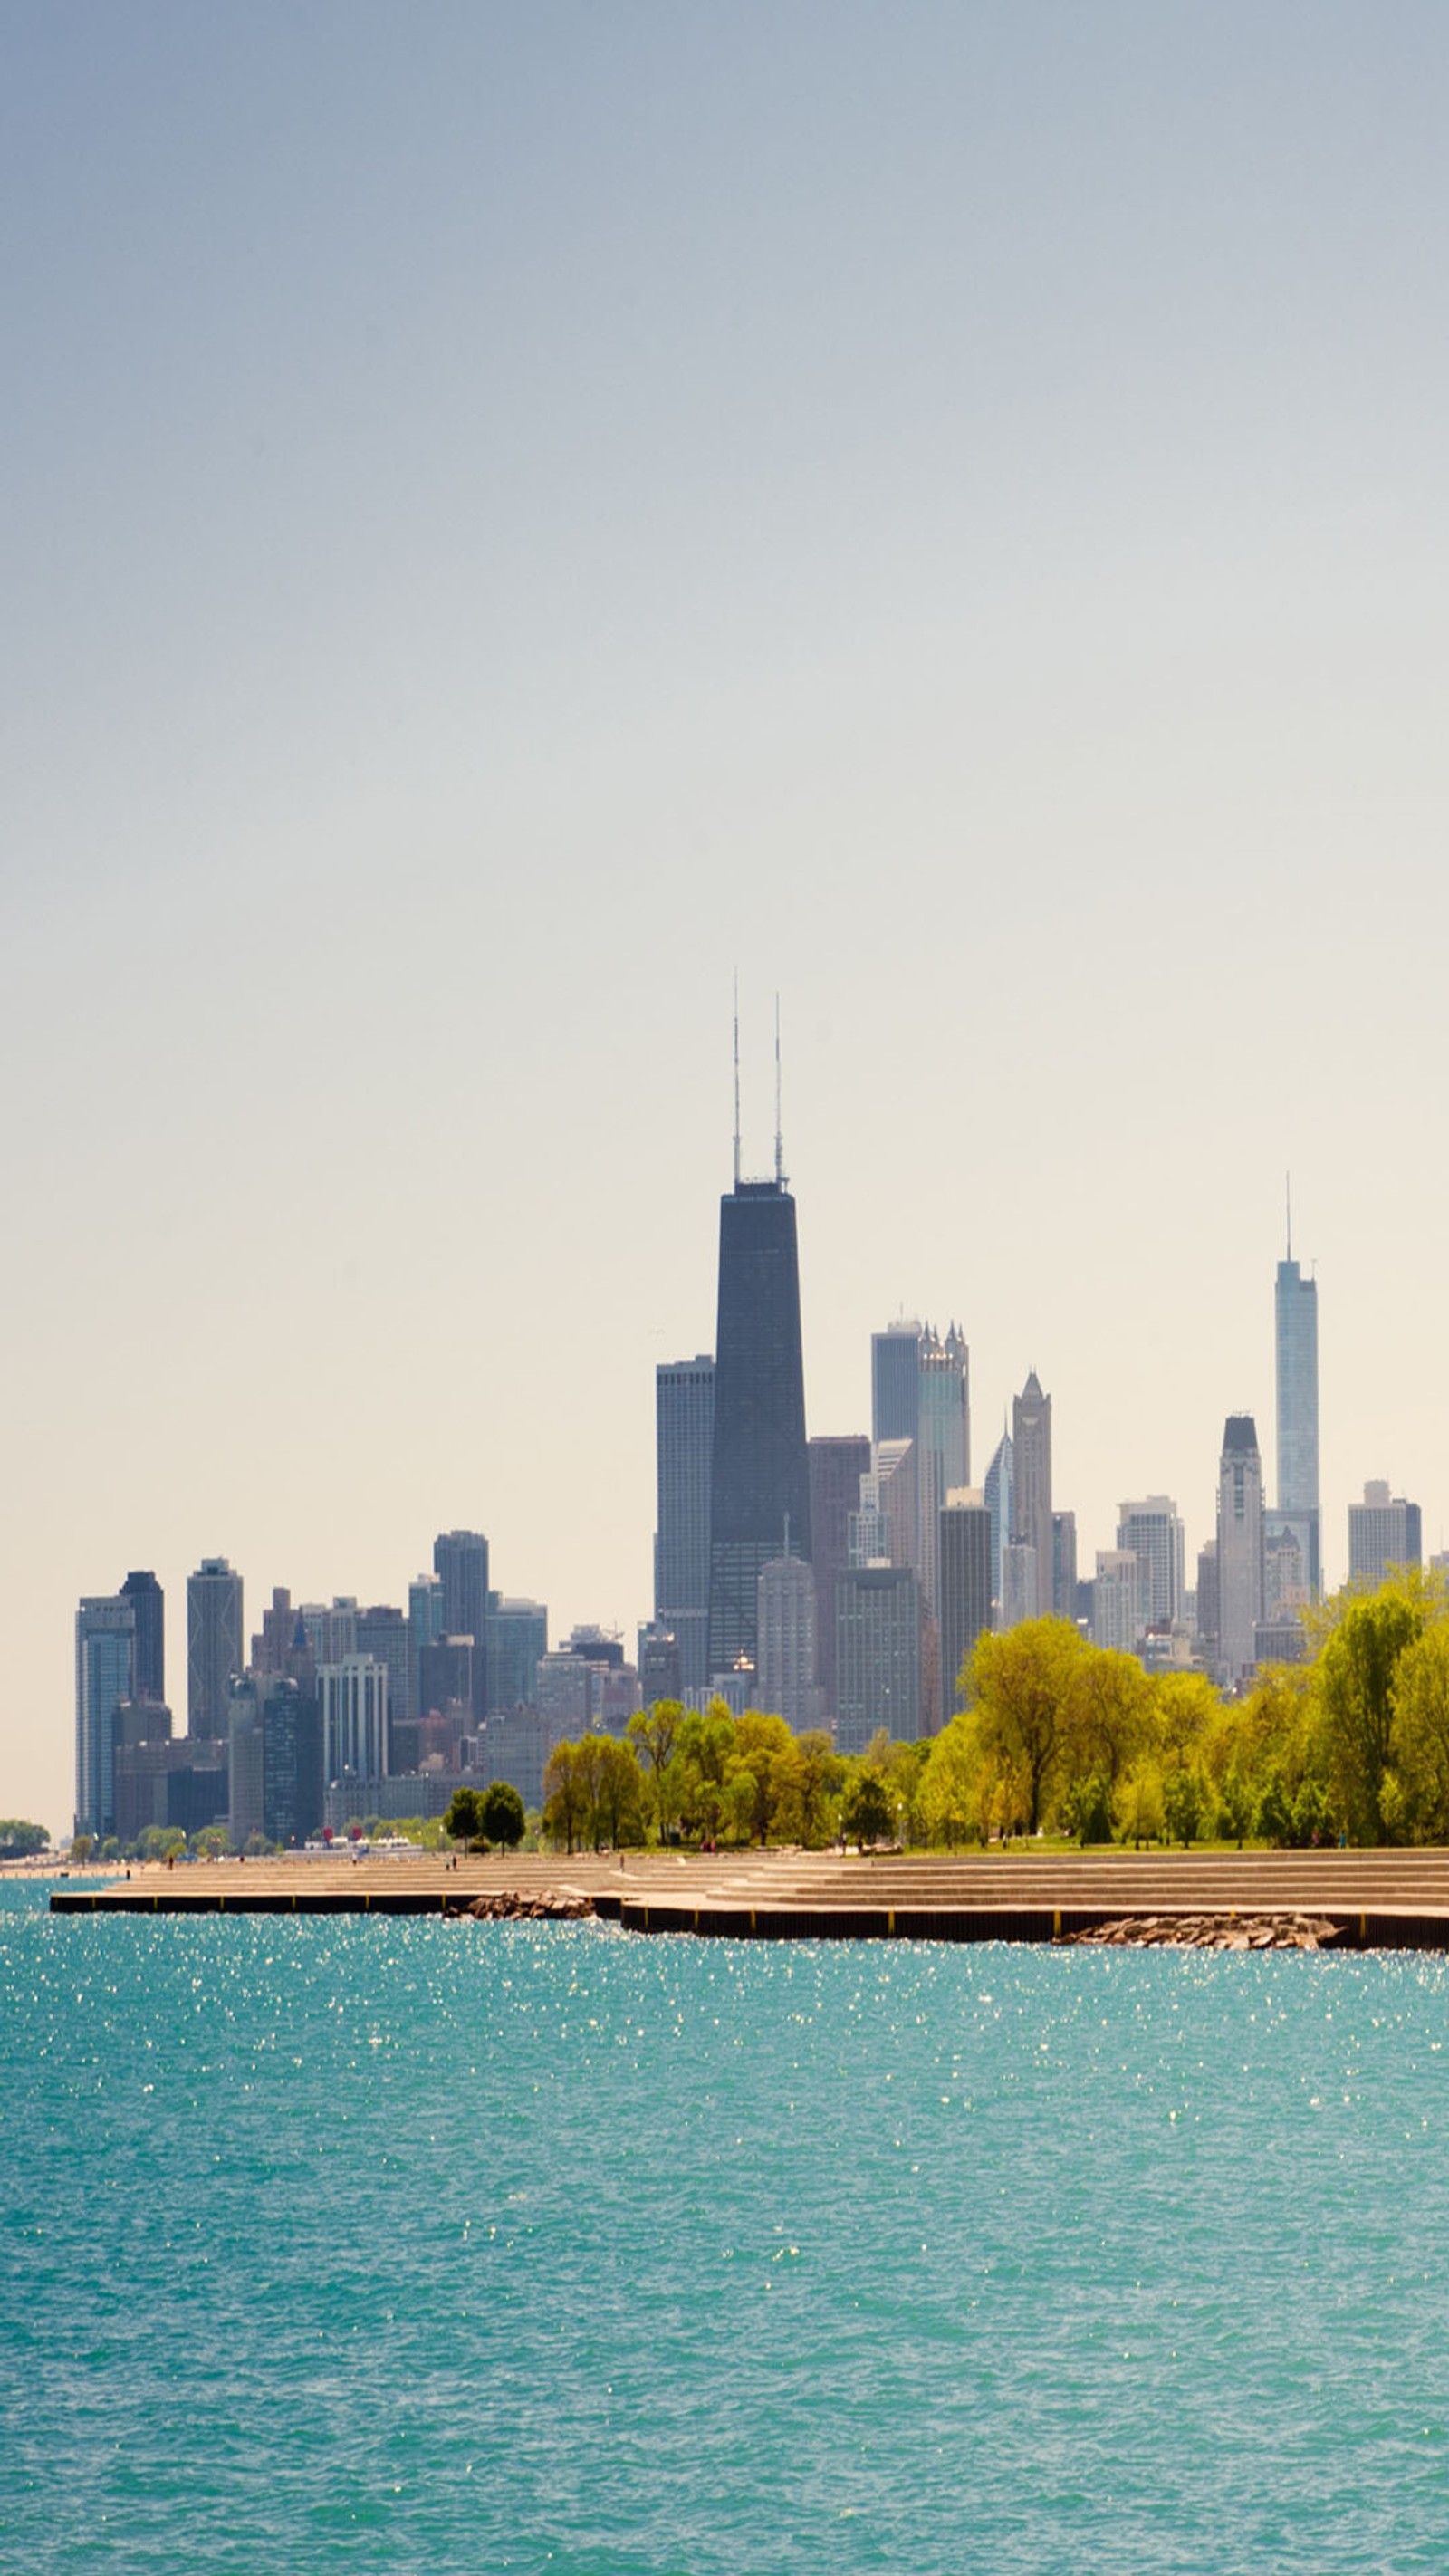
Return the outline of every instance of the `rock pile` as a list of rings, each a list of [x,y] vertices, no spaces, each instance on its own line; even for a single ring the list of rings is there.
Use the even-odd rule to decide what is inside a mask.
[[[479,1921],[498,1920],[538,1921],[588,1919],[595,1916],[595,1907],[591,1898],[583,1893],[546,1890],[529,1895],[512,1892],[485,1893],[463,1903],[446,1907],[446,1919]]]
[[[1216,1950],[1280,1950],[1315,1951],[1339,1939],[1339,1927],[1326,1918],[1296,1912],[1285,1914],[1178,1914],[1124,1917],[1063,1935],[1065,1941],[1080,1945],[1111,1946],[1180,1946]]]

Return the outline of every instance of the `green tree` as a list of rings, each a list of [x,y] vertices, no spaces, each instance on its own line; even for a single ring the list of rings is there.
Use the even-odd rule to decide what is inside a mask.
[[[967,1840],[983,1840],[980,1795],[983,1757],[978,1728],[973,1715],[955,1715],[928,1746],[922,1781],[920,1804],[925,1829],[932,1842],[945,1843],[952,1851]]]
[[[83,1832],[74,1836],[70,1848],[70,1856],[73,1861],[83,1865],[90,1859],[93,1838]]]
[[[1114,1812],[1118,1831],[1124,1841],[1130,1841],[1136,1846],[1159,1839],[1165,1830],[1163,1781],[1159,1765],[1150,1757],[1140,1757],[1121,1782],[1114,1802]]]
[[[1219,1785],[1218,1796],[1223,1829],[1226,1834],[1234,1838],[1241,1849],[1244,1838],[1251,1828],[1254,1811],[1254,1799],[1251,1781],[1245,1770],[1235,1763],[1225,1773]]]
[[[1449,1620],[1437,1617],[1399,1654],[1393,1684],[1393,1746],[1399,1794],[1406,1826],[1417,1839],[1438,1843],[1449,1840]]]
[[[794,1734],[783,1717],[749,1708],[736,1723],[734,1742],[726,1770],[727,1790],[737,1775],[747,1774],[753,1786],[753,1799],[749,1814],[749,1832],[763,1847],[768,1841],[776,1819],[795,1748]]]
[[[1389,1837],[1379,1793],[1391,1765],[1397,1671],[1401,1656],[1422,1635],[1426,1622],[1426,1605],[1409,1589],[1391,1581],[1373,1594],[1349,1598],[1322,1646],[1314,1676],[1314,1693],[1323,1728],[1331,1793],[1355,1843],[1374,1844]]]
[[[0,1860],[22,1859],[37,1856],[49,1847],[50,1835],[44,1826],[20,1819],[2,1819],[0,1823]]]
[[[1300,1784],[1293,1801],[1291,1820],[1293,1844],[1298,1848],[1309,1848],[1327,1839],[1330,1827],[1328,1794],[1324,1782],[1307,1776]],[[1385,1786],[1392,1778],[1393,1774],[1385,1774]]]
[[[1105,1771],[1093,1771],[1080,1776],[1070,1784],[1062,1799],[1061,1814],[1064,1830],[1077,1837],[1083,1847],[1090,1843],[1105,1843],[1112,1839],[1112,1785]]]
[[[1203,1810],[1203,1791],[1197,1772],[1189,1763],[1177,1762],[1163,1776],[1161,1793],[1164,1824],[1169,1838],[1189,1847],[1200,1830]]]
[[[790,1748],[778,1765],[775,1825],[780,1838],[810,1848],[822,1848],[829,1835],[832,1804],[844,1783],[846,1762],[835,1752],[830,1736],[822,1730],[805,1730],[793,1738]]]
[[[228,1855],[231,1849],[230,1834],[225,1826],[214,1823],[198,1830],[191,1838],[191,1848],[206,1859],[219,1859]]]
[[[689,1831],[704,1840],[714,1837],[721,1821],[725,1775],[735,1743],[735,1721],[726,1701],[716,1697],[704,1712],[688,1712],[677,1733],[675,1759],[679,1767],[678,1781],[679,1813]]]
[[[443,1819],[444,1831],[451,1840],[460,1841],[467,1847],[477,1843],[483,1832],[480,1795],[474,1787],[464,1785],[454,1790]]]
[[[1195,1762],[1223,1704],[1212,1682],[1202,1673],[1175,1671],[1160,1674],[1151,1685],[1156,1737],[1167,1764]]]
[[[1105,1780],[1109,1798],[1128,1766],[1155,1741],[1155,1690],[1137,1657],[1115,1650],[1086,1647],[1077,1657],[1065,1708],[1066,1737],[1063,1766],[1075,1777],[1095,1775]]]
[[[895,1807],[886,1783],[874,1768],[861,1767],[847,1788],[841,1818],[843,1832],[862,1845],[879,1841],[894,1832]]]
[[[587,1789],[591,1837],[596,1849],[608,1846],[617,1850],[644,1840],[644,1780],[630,1742],[592,1732],[578,1741],[577,1752]]]
[[[648,1767],[647,1774],[656,1827],[662,1839],[674,1817],[673,1793],[678,1779],[673,1767],[676,1742],[685,1714],[682,1702],[664,1699],[634,1713],[628,1722],[628,1735]]]
[[[1255,1810],[1255,1831],[1260,1838],[1280,1847],[1289,1846],[1292,1836],[1292,1804],[1280,1772],[1274,1767],[1265,1774],[1260,1787]]]
[[[1034,1833],[1057,1785],[1069,1739],[1073,1693],[1083,1664],[1091,1651],[1069,1623],[1052,1617],[1026,1621],[1006,1632],[983,1632],[971,1654],[971,1685],[984,1750],[994,1754],[1006,1777],[1019,1776],[1025,1790],[1025,1824]]]
[[[489,1785],[480,1801],[480,1832],[488,1840],[508,1849],[514,1849],[523,1837],[526,1823],[525,1809],[519,1792],[510,1783],[500,1780]]]
[[[580,1760],[580,1746],[567,1740],[553,1746],[544,1771],[543,1828],[556,1847],[562,1841],[570,1855],[587,1840],[593,1810],[587,1760]]]

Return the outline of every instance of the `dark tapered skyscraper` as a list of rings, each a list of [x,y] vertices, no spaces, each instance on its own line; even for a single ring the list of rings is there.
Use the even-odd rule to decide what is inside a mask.
[[[762,1566],[785,1553],[787,1527],[789,1553],[810,1559],[811,1541],[795,1203],[781,1176],[770,1181],[741,1181],[722,1199],[711,1487],[709,1660],[712,1675],[730,1670],[741,1655],[756,1655],[758,1582]]]
[[[118,1597],[130,1602],[135,1618],[135,1696],[153,1702],[165,1702],[164,1643],[164,1593],[154,1571],[129,1571]]]

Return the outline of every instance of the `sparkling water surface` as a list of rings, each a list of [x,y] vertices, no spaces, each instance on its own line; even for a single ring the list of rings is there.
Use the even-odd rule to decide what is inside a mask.
[[[1437,1959],[724,1942],[632,1936],[602,1927],[319,1920],[50,1918],[42,1889],[0,1888],[0,2560],[24,2571],[550,2570],[564,2576],[976,2571],[1441,2570],[1449,2559],[1449,1965]]]

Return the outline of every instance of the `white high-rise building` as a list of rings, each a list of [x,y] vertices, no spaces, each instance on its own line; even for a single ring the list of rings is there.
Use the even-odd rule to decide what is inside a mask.
[[[1093,1641],[1098,1647],[1133,1654],[1141,1643],[1146,1624],[1143,1608],[1145,1568],[1137,1553],[1129,1548],[1097,1552],[1093,1602]]]
[[[1140,1609],[1144,1626],[1169,1627],[1182,1619],[1185,1594],[1185,1531],[1172,1498],[1153,1494],[1137,1501],[1123,1501],[1119,1507],[1117,1551],[1130,1550],[1137,1556],[1142,1570]]]
[[[316,1678],[322,1713],[325,1782],[329,1784],[346,1781],[364,1784],[387,1778],[388,1667],[367,1654],[344,1655],[339,1663],[319,1666]]]
[[[815,1684],[815,1628],[816,1600],[813,1570],[803,1559],[793,1556],[774,1559],[764,1566],[759,1577],[757,1695],[761,1708],[783,1717],[797,1730],[816,1722],[818,1711]]]
[[[1349,1581],[1370,1587],[1381,1583],[1389,1566],[1418,1565],[1422,1560],[1422,1520],[1420,1507],[1392,1494],[1387,1481],[1377,1480],[1365,1483],[1363,1504],[1349,1506]]]

